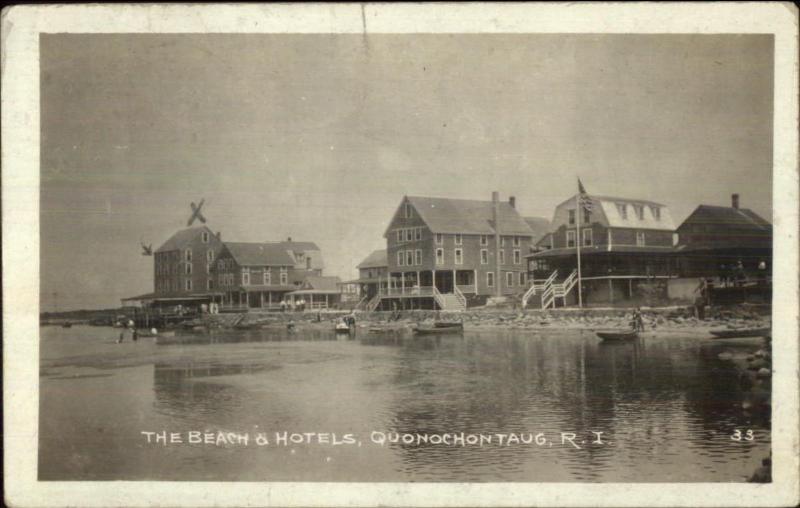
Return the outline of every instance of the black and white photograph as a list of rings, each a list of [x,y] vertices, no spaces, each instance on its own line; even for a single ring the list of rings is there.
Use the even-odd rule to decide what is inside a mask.
[[[785,367],[797,368],[797,180],[795,127],[775,110],[796,114],[796,55],[788,56],[794,83],[786,87],[784,35],[762,29],[724,30],[466,30],[385,29],[410,20],[381,5],[273,6],[287,19],[286,30],[265,29],[230,10],[232,29],[162,29],[151,19],[175,19],[166,6],[122,6],[121,15],[147,10],[147,29],[42,29],[31,38],[37,64],[12,77],[36,88],[33,171],[16,170],[4,147],[4,323],[24,314],[29,336],[4,327],[4,372],[10,377],[9,355],[30,351],[33,412],[25,432],[31,481],[51,494],[45,505],[62,505],[54,486],[97,488],[110,495],[121,480],[127,501],[97,494],[91,504],[166,506],[165,498],[135,497],[136,484],[236,490],[238,485],[334,485],[339,497],[297,498],[299,504],[357,504],[359,486],[500,487],[496,497],[454,498],[458,504],[537,504],[548,498],[502,496],[527,485],[629,485],[641,495],[671,488],[672,504],[711,505],[716,501],[688,496],[693,483],[744,494],[749,503],[797,500],[797,379]],[[797,9],[783,4],[765,4],[785,26],[796,50]],[[310,10],[330,19],[327,29],[291,29]],[[24,311],[10,286],[28,276]],[[294,504],[278,497],[235,501],[241,505]],[[420,503],[396,493],[379,499],[386,506]],[[26,122],[32,114],[13,109],[3,116]],[[427,506],[452,502],[430,496]],[[600,506],[595,498],[571,503]]]

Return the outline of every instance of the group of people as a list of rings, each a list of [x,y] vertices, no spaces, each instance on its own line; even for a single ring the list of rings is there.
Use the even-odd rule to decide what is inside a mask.
[[[282,312],[286,312],[288,310],[297,311],[301,312],[305,310],[306,306],[305,300],[301,298],[302,299],[289,301],[283,299],[280,303],[280,307]]]

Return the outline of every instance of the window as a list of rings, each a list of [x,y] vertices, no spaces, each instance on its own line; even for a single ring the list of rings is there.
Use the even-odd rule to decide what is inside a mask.
[[[639,246],[644,246],[646,245],[645,236],[645,232],[641,231],[637,231],[636,234],[636,245]]]
[[[185,261],[187,262],[191,262],[192,260],[192,250],[190,249],[186,249],[185,252]]]
[[[414,234],[413,229],[406,229],[406,236],[405,234],[406,241],[412,241],[413,239]]]
[[[455,234],[454,237],[454,244],[457,245],[462,245],[463,243],[463,239],[462,234]]]
[[[641,205],[633,205],[633,208],[637,219],[642,220],[644,219],[644,207]]]
[[[494,272],[487,272],[486,275],[486,282],[488,287],[494,287]]]
[[[584,246],[589,246],[593,245],[593,235],[592,237],[593,232],[591,228],[587,228],[582,230],[582,239],[583,243],[581,244]]]
[[[437,248],[436,251],[436,264],[439,265],[444,264],[444,250],[441,248]]]
[[[418,240],[422,240],[422,228],[415,228],[415,240],[420,241]]]
[[[270,269],[265,267],[263,271],[263,284],[266,285],[271,285],[271,271]]]
[[[518,248],[513,251],[513,260],[514,264],[521,264],[521,252]]]
[[[185,266],[185,274],[187,275],[191,275],[192,273],[192,266],[194,266],[190,263],[187,263]]]
[[[583,224],[590,224],[591,222],[591,213],[588,209],[587,211],[584,207],[583,214]]]
[[[524,272],[519,272],[518,275],[519,286],[524,287],[526,284],[526,273]]]
[[[455,263],[456,265],[460,265],[463,264],[463,249],[457,247],[454,251]]]
[[[213,290],[214,288],[214,283],[213,279],[209,278],[207,281],[207,290]]]
[[[506,272],[506,286],[509,287],[513,287],[514,285],[514,273],[512,272]]]
[[[312,268],[312,261],[310,257],[307,257],[306,260],[306,269],[309,270]]]
[[[501,236],[500,240],[500,244],[501,246],[505,246],[506,241],[506,237],[502,236]]]
[[[660,221],[661,216],[660,211],[660,207],[656,206],[651,206],[650,208],[653,216],[656,221]]]
[[[505,259],[505,252],[502,248],[500,251],[499,249],[499,263],[501,264],[505,264],[506,260]]]
[[[409,266],[413,266],[414,262],[413,250],[409,250],[407,251],[406,252],[406,265]]]
[[[481,235],[480,238],[480,245],[483,246],[488,246],[488,236],[486,235]]]
[[[411,218],[412,216],[412,208],[410,204],[411,203],[406,202],[404,206],[404,212],[405,218]]]
[[[280,274],[280,285],[287,285],[288,283],[288,273],[286,268],[282,266]]]
[[[567,210],[569,215],[568,222],[569,225],[574,225],[576,221],[576,216],[575,212],[577,212],[573,209]]]
[[[192,281],[191,279],[187,279],[185,282],[185,290],[188,291],[192,291]]]
[[[484,265],[489,263],[488,256],[488,250],[486,249],[481,249],[480,254],[480,263]]]
[[[513,239],[513,246],[515,247],[519,247],[520,245],[520,237],[518,236],[514,236]]]
[[[567,231],[566,234],[567,247],[569,248],[577,246],[576,245],[576,232],[574,231]]]
[[[616,203],[616,207],[622,219],[627,219],[627,205],[624,203]]]
[[[438,232],[435,236],[435,242],[440,245],[444,243],[444,239],[443,234],[439,233]]]
[[[202,243],[208,243],[209,241],[209,236],[208,232],[204,231],[201,236],[202,240]]]
[[[211,272],[211,269],[213,265],[212,263],[206,263],[206,272],[207,274]]]
[[[242,285],[246,286],[250,284],[250,272],[249,268],[242,268]]]
[[[404,230],[402,229],[398,229],[397,232],[397,242],[403,242],[404,240]]]
[[[405,264],[405,256],[404,251],[398,251],[397,254],[397,265],[400,266],[404,266]]]
[[[419,250],[415,250],[415,265],[421,265],[422,263],[422,251],[418,249]]]

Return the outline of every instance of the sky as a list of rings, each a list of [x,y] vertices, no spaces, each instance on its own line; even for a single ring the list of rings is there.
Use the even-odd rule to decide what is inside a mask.
[[[192,203],[204,198],[208,226],[230,241],[314,240],[322,248],[327,274],[354,279],[357,264],[373,250],[385,247],[384,231],[404,194],[489,200],[494,189],[505,199],[514,194],[522,215],[552,218],[553,207],[575,193],[578,176],[589,193],[654,200],[668,205],[677,227],[699,203],[729,206],[731,193],[740,193],[742,205],[772,219],[773,38],[768,35],[433,34],[429,35],[52,34],[41,37],[41,298],[43,311],[117,307],[121,298],[153,291],[153,257],[141,256],[140,241],[157,247],[186,225]]]

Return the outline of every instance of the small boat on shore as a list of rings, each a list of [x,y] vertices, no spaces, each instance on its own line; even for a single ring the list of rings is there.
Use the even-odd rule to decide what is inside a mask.
[[[594,333],[605,342],[621,342],[634,340],[639,337],[638,332],[631,330],[626,330],[622,331],[598,331]]]
[[[452,333],[463,333],[463,323],[457,322],[437,322],[430,326],[418,326],[412,330],[417,335],[426,335]]]
[[[351,329],[351,328],[348,324],[341,322],[340,322],[335,325],[335,332],[338,333],[349,333]]]
[[[771,329],[767,327],[761,328],[739,328],[719,330],[710,330],[709,332],[717,339],[743,338],[762,337],[770,336],[771,332]]]
[[[70,322],[64,322],[62,325],[63,328],[70,328],[72,327],[72,323]]]

